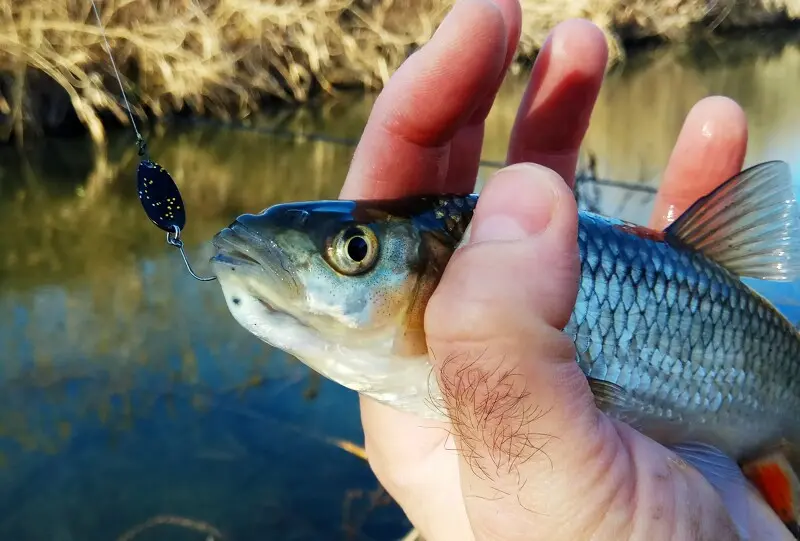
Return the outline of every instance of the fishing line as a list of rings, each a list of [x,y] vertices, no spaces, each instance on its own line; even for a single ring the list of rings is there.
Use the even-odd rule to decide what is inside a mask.
[[[146,142],[139,131],[108,41],[95,0],[90,0],[113,69],[123,97],[125,108],[130,118],[135,135],[138,154],[141,159],[137,171],[138,196],[142,207],[150,220],[167,234],[166,239],[168,244],[179,249],[185,265],[192,277],[200,281],[214,281],[216,277],[200,277],[193,271],[184,249],[181,233],[186,223],[186,210],[178,187],[166,169],[150,159]]]
[[[96,1],[90,0],[104,44],[123,98],[124,107],[130,119],[135,136],[138,154],[141,159],[137,171],[138,196],[143,209],[150,220],[158,227],[166,232],[166,240],[168,244],[179,249],[185,266],[193,278],[200,281],[214,281],[216,277],[201,277],[195,273],[187,257],[181,235],[186,223],[186,210],[180,191],[168,171],[150,158],[146,143],[137,126],[131,105],[126,94],[120,73],[115,62]],[[584,180],[592,180],[591,184],[611,186],[634,191],[655,192],[655,188],[638,184],[609,181],[597,178],[596,172],[592,171],[590,175],[576,175],[576,187]],[[303,134],[301,138],[354,147],[358,141],[316,134]],[[496,168],[504,167],[504,163],[481,160],[481,165]],[[269,130],[272,135],[288,135],[276,130]],[[257,128],[253,131],[268,131],[263,128]],[[294,138],[298,138],[297,134],[287,134]]]

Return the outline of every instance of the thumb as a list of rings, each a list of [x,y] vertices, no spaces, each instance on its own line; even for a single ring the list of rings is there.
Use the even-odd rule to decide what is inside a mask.
[[[580,272],[577,238],[577,208],[569,186],[552,170],[531,164],[518,164],[499,171],[483,190],[473,218],[471,237],[452,257],[426,311],[426,333],[436,368],[444,408],[450,418],[461,464],[461,480],[467,508],[477,539],[579,538],[592,513],[582,502],[598,501],[598,515],[608,510],[608,496],[587,499],[606,479],[621,445],[612,423],[596,409],[587,381],[575,360],[575,350],[569,337],[562,332],[574,307]]]

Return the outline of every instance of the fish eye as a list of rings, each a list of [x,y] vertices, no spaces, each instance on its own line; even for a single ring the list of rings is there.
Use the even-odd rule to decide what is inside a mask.
[[[369,246],[364,238],[360,236],[353,236],[347,242],[347,253],[350,258],[351,259],[356,262],[361,262],[366,258],[369,252]]]
[[[338,233],[329,244],[327,250],[327,259],[330,265],[338,272],[348,275],[356,275],[367,271],[373,267],[377,259],[379,244],[376,235],[369,227],[362,225],[349,226]]]

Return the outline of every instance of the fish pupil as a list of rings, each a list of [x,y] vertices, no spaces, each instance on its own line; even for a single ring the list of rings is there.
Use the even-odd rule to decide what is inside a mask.
[[[369,248],[366,240],[360,236],[356,236],[349,239],[347,246],[347,254],[354,262],[361,262],[367,257]]]

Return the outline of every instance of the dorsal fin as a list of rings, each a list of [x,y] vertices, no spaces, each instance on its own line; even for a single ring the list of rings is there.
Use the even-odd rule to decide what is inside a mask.
[[[705,255],[738,276],[780,281],[796,279],[800,274],[800,217],[788,164],[781,161],[771,161],[754,166],[739,173],[696,202],[665,230],[666,237],[676,239],[682,244]]]

